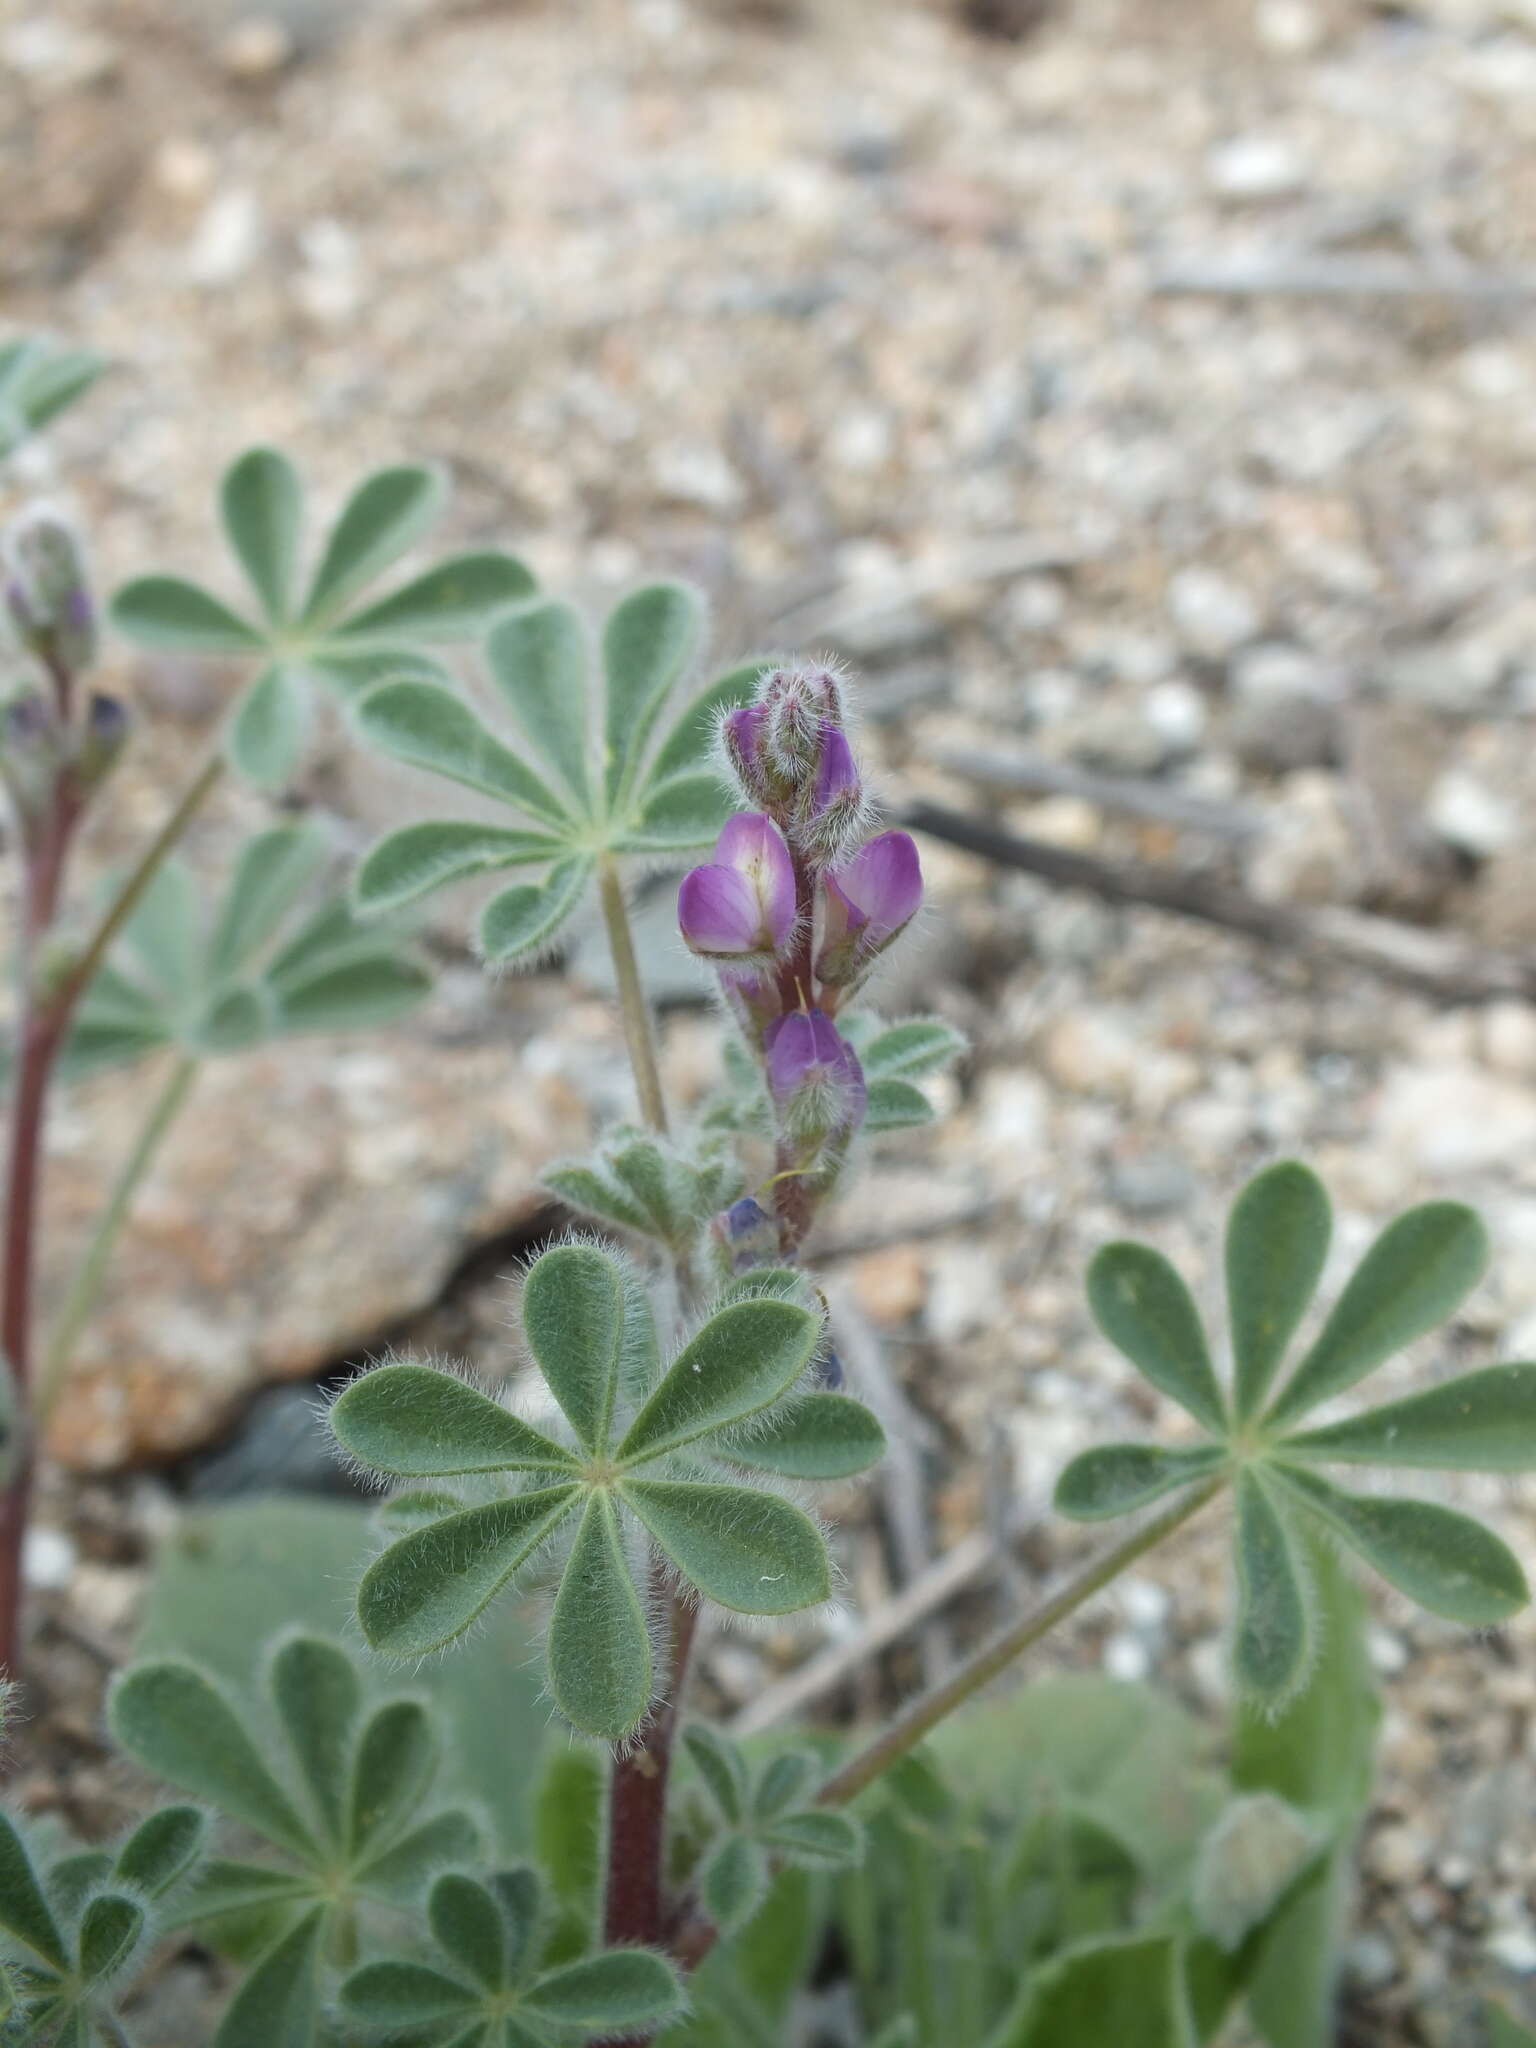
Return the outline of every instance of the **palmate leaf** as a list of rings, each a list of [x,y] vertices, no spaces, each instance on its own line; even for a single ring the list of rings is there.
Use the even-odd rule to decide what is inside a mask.
[[[700,1478],[698,1461],[675,1466],[676,1453],[721,1437],[715,1456],[733,1455],[722,1437],[772,1405],[801,1377],[817,1351],[820,1311],[778,1295],[732,1299],[718,1309],[663,1374],[658,1369],[654,1321],[643,1293],[623,1264],[596,1246],[569,1243],[535,1260],[525,1285],[521,1316],[531,1351],[581,1447],[575,1457],[452,1377],[417,1366],[383,1366],[355,1381],[332,1410],[336,1438],[358,1462],[409,1478],[498,1470],[560,1481],[469,1508],[434,1501],[368,1570],[359,1589],[358,1619],[372,1647],[396,1656],[419,1656],[460,1634],[525,1563],[556,1538],[572,1542],[555,1600],[548,1647],[551,1691],[567,1718],[586,1732],[616,1741],[635,1726],[649,1705],[653,1671],[641,1562],[642,1532],[694,1590],[738,1612],[785,1613],[825,1598],[830,1576],[821,1534],[801,1512],[770,1493]],[[836,1419],[786,1436],[777,1462],[802,1474],[865,1463],[878,1427],[856,1405],[814,1395],[807,1406]]]
[[[592,773],[597,746],[589,724],[586,637],[575,611],[556,600],[532,600],[506,608],[484,637],[485,662],[506,726],[493,731],[484,714],[450,689],[387,676],[355,700],[354,712],[363,735],[393,757],[489,795],[518,815],[504,838],[457,820],[432,821],[389,836],[364,857],[354,897],[362,912],[393,905],[470,874],[544,863],[551,871],[543,882],[506,889],[483,908],[476,927],[480,951],[491,965],[531,959],[551,943],[590,885],[597,859],[616,852],[655,856],[698,849],[712,843],[731,808],[724,783],[710,762],[720,711],[748,696],[759,668],[737,670],[708,686],[680,715],[647,764],[651,736],[662,706],[689,660],[698,625],[698,601],[681,585],[659,584],[634,592],[609,615],[603,639],[604,687],[600,774]]]
[[[1536,1363],[1510,1363],[1470,1372],[1425,1392],[1374,1408],[1341,1422],[1285,1437],[1282,1450],[1288,1463],[1298,1460],[1494,1472],[1536,1471]]]
[[[784,1403],[746,1425],[742,1432],[721,1438],[718,1454],[738,1465],[795,1479],[832,1480],[853,1476],[870,1468],[885,1454],[886,1441],[883,1429],[872,1411],[850,1396],[829,1392],[812,1394],[797,1403]]]
[[[165,651],[262,658],[262,667],[237,701],[227,725],[226,749],[237,771],[260,787],[278,788],[292,778],[312,725],[311,684],[317,680],[350,694],[370,675],[421,673],[421,648],[478,637],[502,609],[532,594],[535,581],[520,561],[495,551],[475,551],[445,560],[349,616],[345,607],[417,539],[442,502],[437,474],[410,465],[379,471],[355,489],[325,544],[303,604],[297,597],[305,496],[296,470],[278,450],[257,447],[241,455],[225,473],[220,490],[220,517],[228,544],[255,597],[255,619],[181,577],[149,576],[128,584],[113,598],[112,617],[129,639]]]
[[[358,925],[343,902],[333,898],[301,916],[303,890],[317,875],[329,851],[324,835],[309,824],[279,826],[255,835],[243,850],[217,910],[209,917],[188,864],[174,857],[165,862],[132,914],[114,951],[90,983],[65,1046],[65,1070],[77,1073],[133,1060],[172,1042],[195,1056],[235,1053],[274,1037],[375,1028],[410,1013],[431,992],[432,978],[423,960],[387,928]]]

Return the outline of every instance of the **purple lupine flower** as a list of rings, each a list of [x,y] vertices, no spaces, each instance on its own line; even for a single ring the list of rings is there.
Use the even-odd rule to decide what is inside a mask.
[[[782,949],[793,930],[796,914],[796,884],[792,860],[786,843],[771,819],[759,813],[738,813],[727,822],[717,841],[712,862],[688,872],[679,890],[678,915],[681,933],[691,950],[706,957],[725,960],[770,959]]]
[[[822,879],[822,932],[816,967],[817,979],[834,986],[851,982],[904,930],[921,903],[923,888],[917,847],[908,833],[893,829],[872,837],[848,862],[827,872]]]
[[[856,1052],[822,1010],[789,1011],[770,1026],[764,1037],[765,1064],[770,1091],[784,1125],[801,1138],[818,1138],[852,1132],[862,1120],[866,1104],[866,1084]]]

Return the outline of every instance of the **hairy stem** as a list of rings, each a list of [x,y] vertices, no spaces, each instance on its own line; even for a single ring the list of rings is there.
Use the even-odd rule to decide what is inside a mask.
[[[817,1795],[819,1805],[839,1806],[851,1801],[917,1745],[937,1725],[974,1696],[1019,1657],[1211,1502],[1225,1487],[1228,1479],[1220,1474],[1197,1487],[1080,1570],[1053,1595],[992,1638],[949,1677],[904,1708],[881,1734],[824,1782]],[[694,1969],[714,1947],[719,1931],[696,1906],[678,1929],[671,1952],[685,1969]]]
[[[189,1093],[199,1067],[196,1057],[185,1055],[176,1060],[99,1215],[87,1247],[74,1274],[38,1372],[34,1408],[39,1425],[45,1422],[57,1399],[81,1333],[96,1304],[115,1243],[142,1180]]]
[[[655,1131],[666,1133],[668,1121],[656,1054],[650,1007],[641,981],[618,861],[612,854],[604,854],[598,864],[599,891],[629,1057],[643,1118]]]

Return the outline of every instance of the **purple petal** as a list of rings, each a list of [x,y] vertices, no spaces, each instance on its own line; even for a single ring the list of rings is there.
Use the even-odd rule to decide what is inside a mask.
[[[846,798],[857,798],[860,786],[859,773],[853,752],[846,735],[840,728],[824,723],[822,728],[820,756],[813,802],[814,812],[819,813]]]
[[[761,950],[762,913],[757,896],[747,879],[734,867],[711,865],[697,867],[685,876],[678,892],[678,922],[683,937],[690,949],[705,956],[730,958],[755,954]]]
[[[822,1011],[788,1012],[770,1027],[764,1038],[766,1072],[774,1099],[783,1108],[796,1098],[821,1097],[828,1126],[844,1127],[862,1120],[867,1094],[861,1066],[853,1049]]]
[[[882,944],[905,925],[920,906],[923,890],[920,862],[915,843],[907,833],[891,829],[868,841],[851,860],[826,878],[850,910],[849,929],[866,928],[867,942],[876,945]]]
[[[714,854],[715,864],[737,870],[751,888],[760,911],[760,922],[769,949],[776,950],[787,941],[796,917],[796,888],[794,866],[788,846],[774,821],[760,813],[742,812],[728,820],[717,841]]]

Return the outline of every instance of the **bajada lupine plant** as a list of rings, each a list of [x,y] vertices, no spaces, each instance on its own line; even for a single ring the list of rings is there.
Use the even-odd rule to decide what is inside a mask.
[[[1227,1232],[1226,1265],[1233,1368],[1230,1392],[1220,1388],[1194,1302],[1171,1265],[1150,1247],[1125,1242],[1104,1247],[1089,1270],[1089,1302],[1102,1331],[1154,1386],[1184,1407],[1203,1435],[1188,1446],[1111,1445],[1088,1451],[1068,1465],[1057,1487],[1057,1507],[1081,1520],[1116,1517],[1180,1489],[1232,1487],[1235,1496],[1237,1613],[1233,1671],[1242,1689],[1274,1707],[1302,1685],[1317,1653],[1301,1537],[1309,1527],[1339,1541],[1407,1597],[1435,1613],[1477,1628],[1505,1621],[1529,1599],[1524,1572],[1508,1547],[1482,1525],[1438,1503],[1346,1491],[1318,1470],[1332,1464],[1512,1472],[1536,1470],[1536,1364],[1508,1364],[1468,1373],[1424,1392],[1321,1427],[1299,1428],[1301,1420],[1451,1316],[1485,1271],[1487,1237],[1475,1214],[1456,1202],[1430,1202],[1403,1214],[1383,1232],[1356,1269],[1318,1336],[1270,1400],[1289,1344],[1311,1301],[1327,1254],[1332,1224],[1327,1196],[1314,1175],[1298,1163],[1283,1161],[1251,1180],[1234,1205]]]
[[[254,596],[244,613],[175,576],[130,583],[112,616],[143,644],[248,659],[253,671],[225,737],[80,944],[59,944],[66,855],[128,732],[123,706],[88,689],[98,634],[79,542],[56,515],[28,514],[5,537],[8,674],[0,759],[23,866],[23,945],[0,1330],[26,1425],[39,1138],[50,1074],[169,1052],[174,1071],[108,1204],[63,1324],[66,1356],[133,1188],[201,1058],[294,1032],[385,1020],[425,993],[422,967],[383,918],[449,881],[523,868],[480,912],[477,945],[492,967],[546,954],[593,885],[607,931],[641,1116],[546,1178],[603,1236],[547,1249],[524,1276],[519,1325],[534,1372],[514,1397],[408,1361],[360,1374],[329,1412],[341,1452],[392,1488],[356,1602],[368,1663],[319,1634],[290,1631],[265,1659],[260,1699],[235,1700],[194,1661],[160,1656],[117,1682],[109,1719],[124,1750],[244,1832],[212,1858],[202,1805],[164,1808],[116,1847],[57,1851],[42,1830],[0,1825],[0,2040],[122,2048],[134,1968],[157,1932],[192,1929],[246,1966],[214,2037],[217,2048],[333,2048],[356,2039],[480,2048],[655,2040],[697,2048],[790,2038],[793,2002],[835,1922],[868,2038],[883,2048],[1173,2047],[1212,2043],[1240,1999],[1267,2048],[1315,2048],[1330,2027],[1341,1878],[1367,1786],[1374,1697],[1340,1545],[1433,1611],[1487,1627],[1525,1600],[1521,1567],[1488,1530],[1438,1504],[1345,1492],[1322,1469],[1347,1463],[1522,1472],[1536,1466],[1536,1365],[1495,1366],[1341,1421],[1314,1412],[1456,1310],[1487,1256],[1480,1225],[1457,1204],[1427,1203],[1386,1230],[1287,1379],[1280,1372],[1328,1252],[1328,1202],[1304,1167],[1272,1167],[1241,1194],[1227,1238],[1233,1374],[1223,1387],[1188,1292],[1158,1253],[1116,1244],[1094,1261],[1089,1296],[1102,1329],[1202,1432],[1199,1441],[1090,1450],[1061,1477],[1060,1506],[1083,1520],[1147,1509],[1135,1528],[830,1769],[806,1746],[759,1753],[684,1715],[697,1614],[784,1616],[825,1600],[835,1574],[804,1492],[866,1471],[884,1448],[875,1416],[849,1392],[807,1259],[820,1212],[869,1137],[931,1116],[925,1081],[962,1049],[939,1018],[882,1019],[867,998],[923,900],[917,845],[873,819],[841,674],[815,662],[734,668],[663,715],[693,664],[700,608],[680,586],[651,584],[619,603],[602,632],[599,694],[579,619],[494,550],[455,557],[369,601],[362,592],[418,538],[439,503],[434,474],[404,465],[364,480],[302,575],[302,488],[286,457],[254,449],[223,480],[223,525]],[[1024,1651],[1226,1490],[1236,1501],[1238,1742],[1230,1779],[1195,1761],[1199,1738],[1167,1727],[1137,1760],[1123,1687],[1076,1688],[1010,1726],[1029,1778],[981,1804],[949,1782],[981,1722],[943,1759],[916,1747]],[[502,804],[509,816],[408,823],[366,855],[347,904],[318,900],[325,836],[289,822],[257,834],[207,909],[172,852],[229,759],[254,783],[284,784],[301,758],[313,683],[332,688],[376,747]],[[580,1740],[540,1769],[532,1870],[471,1806],[437,1796],[441,1710],[375,1687],[374,1670],[448,1648],[512,1590],[544,1598],[548,1694]],[[680,936],[713,971],[727,1025],[723,1085],[689,1129],[671,1130],[624,893],[625,868],[695,854],[677,892]],[[0,452],[89,381],[89,358],[0,350]],[[0,1623],[12,1658],[28,1464],[26,1431],[0,1519]],[[475,640],[489,678],[466,690],[430,649]],[[1148,1699],[1130,1698],[1138,1738],[1154,1728]],[[691,1772],[670,1797],[676,1737]],[[859,1821],[839,1810],[881,1781]]]

